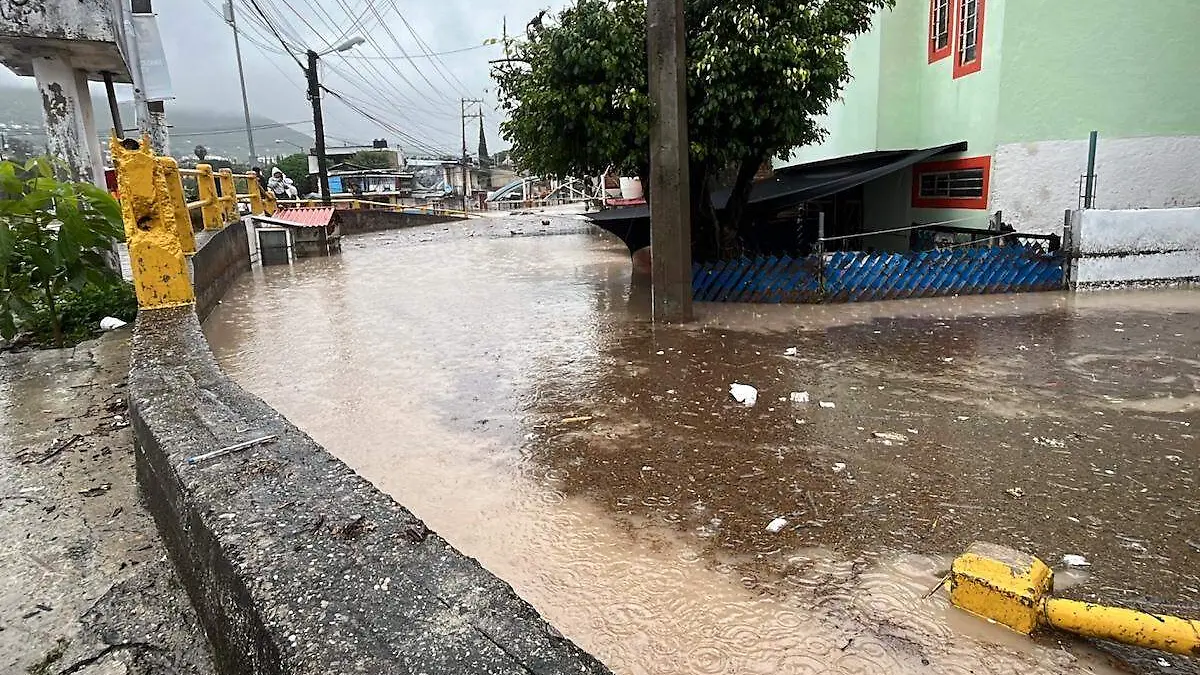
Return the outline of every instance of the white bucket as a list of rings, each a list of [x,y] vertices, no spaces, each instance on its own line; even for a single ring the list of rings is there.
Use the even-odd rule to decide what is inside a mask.
[[[620,185],[621,197],[624,199],[638,199],[644,197],[643,187],[640,178],[636,177],[620,177],[619,181]]]

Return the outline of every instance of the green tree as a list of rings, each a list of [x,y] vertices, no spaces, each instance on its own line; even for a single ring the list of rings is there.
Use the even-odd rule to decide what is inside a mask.
[[[123,226],[118,204],[107,192],[88,183],[63,182],[56,179],[52,160],[39,157],[24,164],[0,161],[0,335],[10,340],[20,327],[47,320],[54,345],[61,347],[64,341],[63,298],[70,293],[109,289],[124,284],[120,277],[108,264],[112,241],[123,239]]]
[[[893,5],[895,0],[686,0],[686,27],[689,160],[695,253],[700,258],[732,255],[739,249],[737,233],[756,171],[771,157],[786,157],[796,148],[819,142],[826,135],[817,120],[839,96],[851,76],[844,56],[851,38],[869,29],[874,12]],[[653,109],[648,96],[644,0],[576,0],[551,22],[531,21],[525,37],[506,44],[509,59],[493,71],[508,118],[500,128],[512,145],[512,158],[519,166],[544,175],[596,175],[612,168],[624,175],[647,176],[649,164],[649,126]],[[719,213],[712,208],[711,191],[721,179],[732,184],[732,195]]]
[[[351,155],[346,161],[351,164],[369,169],[381,169],[394,168],[392,164],[392,156],[390,153],[377,151],[360,151]]]
[[[314,182],[308,172],[308,155],[304,153],[296,153],[280,158],[267,173],[268,179],[273,169],[278,168],[289,178],[294,182],[300,195],[304,195],[315,191]]]

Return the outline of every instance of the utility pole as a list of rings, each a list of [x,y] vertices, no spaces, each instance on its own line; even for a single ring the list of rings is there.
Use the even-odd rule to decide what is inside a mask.
[[[329,188],[328,172],[321,104],[320,90],[317,67],[319,54],[310,48],[307,52],[307,63],[306,74],[308,85],[308,95],[312,104],[315,144],[318,167],[319,189],[323,205],[327,206],[332,204]]]
[[[653,320],[662,324],[692,321],[691,258],[691,225],[687,127],[684,22],[684,0],[648,0],[646,25],[647,33],[649,95],[656,112],[650,128],[650,182],[649,203],[651,215],[652,292]]]
[[[482,105],[483,101],[476,99],[468,99],[462,98],[461,103],[462,141],[462,179],[463,183],[462,194],[462,211],[467,212],[467,194],[469,190],[469,176],[468,172],[469,168],[466,134],[466,123],[468,118],[482,120],[482,108],[476,113],[468,115],[466,111],[467,104],[477,104]]]
[[[246,86],[240,49],[239,33],[236,21],[236,14],[231,0],[226,0],[224,7],[225,19],[232,29],[242,97],[247,138],[249,149],[249,166],[253,167],[258,162],[254,143]]]

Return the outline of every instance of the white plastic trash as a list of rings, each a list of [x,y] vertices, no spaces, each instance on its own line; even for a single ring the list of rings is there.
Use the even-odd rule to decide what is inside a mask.
[[[785,350],[784,354],[787,356],[796,356],[798,352],[796,347],[790,347]]]
[[[105,331],[117,329],[128,324],[124,321],[114,317],[109,316],[103,318],[100,322],[100,328]]]
[[[781,517],[777,517],[770,522],[766,527],[767,531],[773,534],[779,533],[789,523],[786,519]]]
[[[822,408],[832,409],[836,407],[835,403],[826,401],[820,401],[818,405]]]
[[[1084,556],[1075,554],[1067,554],[1062,557],[1062,563],[1068,567],[1077,568],[1090,567],[1091,563]]]
[[[755,405],[757,400],[758,392],[754,386],[732,383],[729,390],[732,397],[738,402],[748,407]]]
[[[805,392],[791,392],[790,397],[791,402],[795,404],[804,404],[809,403],[810,399],[808,392],[804,391]]]

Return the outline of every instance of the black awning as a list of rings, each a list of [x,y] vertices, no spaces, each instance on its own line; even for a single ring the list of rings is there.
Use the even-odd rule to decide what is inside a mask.
[[[754,184],[747,207],[754,213],[774,213],[860,185],[904,169],[938,155],[966,151],[966,141],[925,149],[875,152],[798,165],[781,169],[771,178]],[[721,210],[728,201],[730,192],[728,188],[713,193],[713,204]]]
[[[966,141],[924,149],[874,152],[797,165],[778,170],[772,178],[755,184],[750,195],[747,208],[750,214],[771,214],[863,184],[909,167],[938,155],[966,151]],[[607,209],[584,215],[596,224],[621,238],[634,251],[649,244],[649,208],[645,206]],[[712,200],[716,208],[723,209],[729,199],[731,188],[724,188],[713,193]]]

